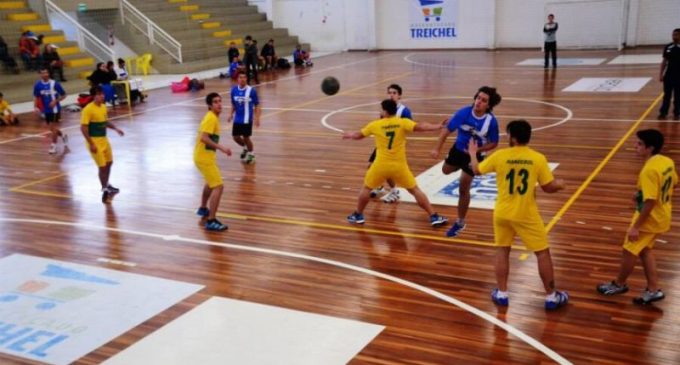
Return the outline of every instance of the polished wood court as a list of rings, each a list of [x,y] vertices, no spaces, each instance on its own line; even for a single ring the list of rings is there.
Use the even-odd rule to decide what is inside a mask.
[[[101,203],[96,170],[78,130],[79,113],[65,113],[63,125],[71,137],[70,152],[49,156],[43,127],[34,115],[22,115],[20,126],[0,128],[0,256],[19,253],[206,285],[204,289],[79,360],[78,364],[99,364],[214,295],[383,325],[387,328],[357,355],[351,364],[521,364],[554,363],[555,359],[481,316],[419,289],[427,288],[465,303],[523,332],[570,362],[578,364],[680,364],[678,341],[680,322],[680,214],[677,188],[672,228],[655,247],[665,301],[644,308],[630,302],[646,285],[640,265],[630,279],[631,293],[605,298],[595,292],[596,283],[613,279],[618,269],[622,241],[632,213],[631,199],[641,162],[632,149],[635,129],[659,128],[668,138],[664,153],[680,163],[680,122],[656,121],[660,91],[657,65],[564,66],[555,70],[515,65],[524,59],[543,57],[538,51],[495,51],[458,51],[347,53],[317,59],[313,68],[261,73],[262,126],[254,132],[256,165],[242,165],[224,111],[222,140],[234,149],[234,157],[217,156],[226,185],[219,216],[230,228],[224,233],[206,233],[196,213],[203,181],[191,160],[197,127],[206,110],[203,98],[210,91],[229,92],[229,80],[208,80],[202,93],[172,94],[168,88],[151,92],[147,103],[110,112],[110,117],[127,135],[109,134],[115,155],[111,182],[122,190],[110,206]],[[445,228],[431,229],[426,216],[415,204],[371,202],[366,211],[366,225],[350,226],[344,218],[354,210],[373,140],[342,141],[339,132],[321,124],[342,130],[357,129],[377,116],[389,83],[399,83],[417,121],[438,122],[469,102],[479,85],[495,85],[504,99],[494,112],[503,126],[517,117],[529,120],[536,129],[530,144],[560,166],[554,172],[569,184],[565,191],[555,194],[538,193],[539,208],[548,228],[558,287],[570,292],[569,306],[551,313],[543,309],[543,293],[534,257],[518,243],[511,255],[510,283],[511,303],[507,309],[497,308],[488,297],[494,284],[491,210],[470,209],[466,231],[457,239],[444,238]],[[652,77],[641,91],[629,93],[590,93],[561,91],[582,77]],[[417,175],[438,162],[430,157],[437,133],[413,134],[407,147],[411,169]],[[329,74],[340,79],[341,93],[331,97],[321,94],[318,83]],[[559,57],[611,58],[620,54],[613,51],[563,51]],[[436,206],[438,212],[454,220],[456,207]],[[0,355],[1,364],[28,364],[22,359]],[[136,264],[132,266],[101,263],[100,257]],[[389,278],[398,278],[423,287],[408,286]],[[658,53],[656,48],[626,53]],[[353,266],[345,268],[316,258]]]

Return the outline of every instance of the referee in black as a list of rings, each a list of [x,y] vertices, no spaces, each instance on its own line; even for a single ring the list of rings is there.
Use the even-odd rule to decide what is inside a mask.
[[[672,38],[673,42],[665,46],[663,50],[663,58],[660,69],[660,81],[663,82],[664,88],[663,102],[659,111],[658,120],[666,120],[669,112],[671,98],[674,94],[673,110],[674,114],[673,120],[680,120],[680,32],[680,28],[675,28],[672,33]]]
[[[244,61],[245,68],[247,79],[248,84],[250,84],[251,78],[251,71],[252,73],[252,77],[257,85],[259,82],[257,73],[258,61],[258,53],[257,46],[255,45],[251,36],[247,35],[245,38]]]

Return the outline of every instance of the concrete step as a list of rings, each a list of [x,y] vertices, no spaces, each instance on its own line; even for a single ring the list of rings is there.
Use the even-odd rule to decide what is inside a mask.
[[[33,85],[38,79],[37,74],[33,74],[36,76],[29,81],[15,81],[15,86],[10,89],[4,88],[2,90],[4,97],[10,104],[14,104],[33,100]],[[70,78],[66,76],[68,82],[62,83],[62,86],[65,90],[67,94],[76,94],[86,92],[88,91],[90,87],[88,81],[83,79],[79,79],[75,77]],[[8,79],[12,79],[15,76],[20,76],[21,75],[2,75],[3,80],[7,76]]]

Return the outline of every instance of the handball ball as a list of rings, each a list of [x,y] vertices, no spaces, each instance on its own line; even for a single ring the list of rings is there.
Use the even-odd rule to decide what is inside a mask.
[[[321,88],[323,92],[327,95],[332,95],[336,94],[339,90],[340,87],[339,82],[335,77],[329,76],[324,79],[321,84]]]

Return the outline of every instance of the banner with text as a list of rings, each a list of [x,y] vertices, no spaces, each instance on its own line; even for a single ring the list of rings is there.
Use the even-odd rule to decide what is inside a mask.
[[[452,39],[458,36],[456,27],[459,8],[458,0],[412,0],[410,3],[410,24],[409,29],[411,39],[423,40]]]

